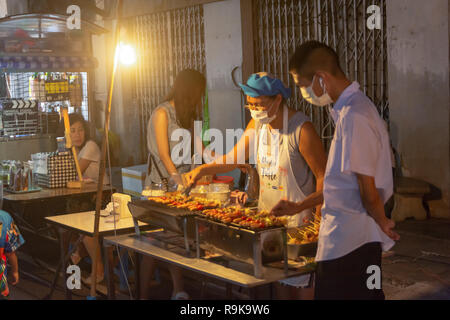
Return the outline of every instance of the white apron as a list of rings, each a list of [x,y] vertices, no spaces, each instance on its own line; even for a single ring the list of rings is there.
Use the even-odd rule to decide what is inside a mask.
[[[266,124],[262,125],[256,134],[257,144],[257,168],[260,180],[260,189],[258,205],[260,210],[265,210],[270,211],[281,199],[297,202],[303,201],[306,197],[298,185],[293,172],[290,159],[288,145],[288,108],[284,105],[283,116],[283,134],[275,133],[271,133]],[[309,209],[298,214],[288,217],[288,227],[297,227],[303,225],[303,219],[310,216],[312,211]],[[270,146],[267,143],[267,135],[271,135]],[[280,144],[280,138],[283,140]]]
[[[265,124],[258,129],[259,125],[257,125],[256,142],[257,140],[257,169],[259,174],[260,184],[260,190],[258,204],[260,210],[265,210],[269,211],[282,199],[297,202],[299,202],[306,198],[303,192],[298,185],[293,172],[290,159],[288,145],[288,108],[284,105],[283,114],[283,133],[271,133]],[[297,287],[304,287],[308,286],[310,279],[310,274],[293,277],[279,281],[283,284]],[[288,223],[287,227],[297,227],[303,224],[303,219],[311,215],[312,210],[306,210],[298,214],[292,216],[288,216]],[[271,135],[269,146],[267,140],[267,135]],[[280,137],[282,141],[280,144]]]

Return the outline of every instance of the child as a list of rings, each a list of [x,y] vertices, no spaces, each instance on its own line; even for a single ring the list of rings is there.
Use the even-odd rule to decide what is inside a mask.
[[[15,285],[19,282],[18,261],[15,251],[25,242],[13,220],[7,212],[0,210],[0,300],[5,299],[9,299],[9,291],[6,274],[7,260],[11,266],[11,273],[13,281],[12,284]]]

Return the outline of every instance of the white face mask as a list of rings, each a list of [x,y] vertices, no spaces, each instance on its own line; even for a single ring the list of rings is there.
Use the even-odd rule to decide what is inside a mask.
[[[312,88],[315,76],[314,75],[311,85],[308,87],[301,87],[300,90],[302,95],[305,100],[314,105],[319,106],[324,106],[332,103],[333,102],[331,98],[326,91],[325,87],[321,78],[319,78],[319,82],[322,88],[324,93],[319,97],[316,96]]]
[[[276,113],[271,117],[268,116],[269,112],[269,110],[271,110],[273,106],[273,102],[272,104],[268,110],[262,111],[254,110],[250,109],[251,117],[256,121],[258,121],[263,124],[268,124],[273,121],[276,117]]]

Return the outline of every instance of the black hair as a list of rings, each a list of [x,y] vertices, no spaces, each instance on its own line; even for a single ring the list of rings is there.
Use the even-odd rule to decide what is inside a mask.
[[[335,50],[323,43],[314,40],[310,40],[302,44],[296,49],[289,62],[289,68],[290,72],[295,72],[304,77],[305,77],[311,80],[317,70],[318,65],[314,65],[312,66],[308,63],[313,52],[321,51],[327,57],[327,61],[329,64],[328,68],[330,72],[334,75],[338,73],[343,73],[339,63],[339,57]],[[321,62],[325,64],[322,60]]]
[[[86,142],[90,140],[89,128],[88,123],[81,114],[77,113],[73,113],[69,114],[69,120],[70,126],[71,126],[76,123],[79,122],[81,123],[84,129],[85,134],[85,138],[81,148],[83,148],[86,143]]]
[[[176,116],[180,126],[186,129],[193,127],[193,123],[197,116],[198,116],[196,107],[202,96],[205,91],[206,85],[206,79],[203,74],[198,71],[191,69],[185,69],[178,74],[175,80],[175,82],[169,94],[165,97],[165,101],[174,100],[174,103],[176,112]]]

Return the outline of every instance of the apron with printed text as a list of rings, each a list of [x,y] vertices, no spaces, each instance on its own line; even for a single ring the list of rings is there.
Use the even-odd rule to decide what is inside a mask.
[[[263,126],[257,125],[256,141],[257,141],[257,168],[260,180],[260,189],[258,205],[260,210],[265,210],[269,211],[281,200],[286,200],[296,202],[303,201],[306,197],[300,187],[299,187],[292,169],[288,146],[288,108],[284,105],[283,114],[283,132],[281,135],[278,130],[270,131],[265,123]],[[288,223],[287,227],[297,227],[303,224],[303,220],[310,217],[311,210],[307,210],[292,216],[288,216]]]

